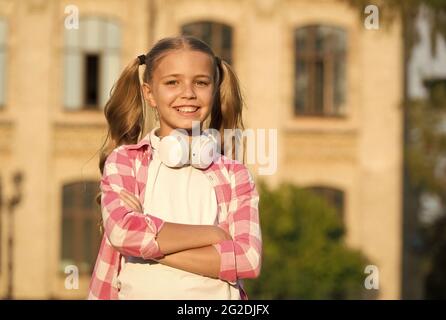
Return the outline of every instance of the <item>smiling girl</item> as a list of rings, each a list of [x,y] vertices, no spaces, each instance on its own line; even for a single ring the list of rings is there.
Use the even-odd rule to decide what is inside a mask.
[[[108,123],[110,139],[100,158],[100,170],[102,175],[100,200],[104,233],[89,289],[88,299],[247,299],[242,279],[258,277],[261,269],[262,255],[262,241],[258,210],[259,197],[253,178],[244,164],[219,152],[205,165],[170,165],[163,156],[168,140],[178,131],[187,143],[186,152],[191,150],[197,122],[200,136],[205,137],[204,129],[214,129],[220,133],[219,150],[227,150],[224,145],[223,129],[243,129],[241,95],[237,78],[231,66],[216,56],[205,42],[190,36],[180,36],[160,39],[147,54],[135,58],[125,69],[117,81],[104,111]],[[148,133],[144,130],[147,108],[153,108],[160,123]],[[142,71],[142,82],[139,75]]]

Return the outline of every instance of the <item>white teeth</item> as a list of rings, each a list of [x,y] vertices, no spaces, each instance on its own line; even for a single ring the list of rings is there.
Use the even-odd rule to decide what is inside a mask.
[[[185,113],[194,112],[199,108],[197,107],[180,107],[175,109],[178,111],[183,112]]]

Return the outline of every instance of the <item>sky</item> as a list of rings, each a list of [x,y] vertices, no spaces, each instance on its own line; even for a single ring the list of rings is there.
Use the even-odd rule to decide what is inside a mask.
[[[408,85],[409,95],[410,98],[427,98],[427,92],[423,85],[422,80],[425,78],[446,78],[446,45],[444,40],[437,34],[437,50],[435,59],[432,57],[430,48],[431,44],[429,33],[429,22],[426,10],[422,9],[418,18],[417,25],[420,35],[420,42],[414,47],[409,65],[409,81]]]

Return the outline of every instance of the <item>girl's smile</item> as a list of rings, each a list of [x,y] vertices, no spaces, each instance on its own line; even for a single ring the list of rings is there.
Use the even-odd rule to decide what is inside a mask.
[[[182,106],[174,107],[174,109],[178,111],[180,115],[185,117],[192,118],[196,118],[200,109],[200,107],[195,105],[186,105]]]

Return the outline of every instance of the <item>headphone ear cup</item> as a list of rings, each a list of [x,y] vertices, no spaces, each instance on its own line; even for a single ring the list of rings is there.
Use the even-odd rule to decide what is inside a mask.
[[[170,135],[162,138],[159,144],[159,155],[162,162],[167,166],[177,168],[189,163],[189,152],[188,143],[179,135]]]
[[[210,166],[215,159],[216,151],[217,146],[215,142],[211,137],[203,135],[198,136],[200,137],[193,137],[191,147],[191,165],[199,169],[204,169]]]

